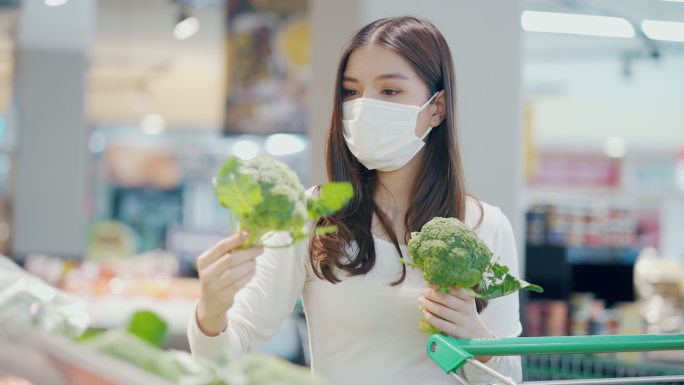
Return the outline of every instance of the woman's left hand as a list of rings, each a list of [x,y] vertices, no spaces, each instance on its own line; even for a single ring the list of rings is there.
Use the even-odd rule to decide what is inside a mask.
[[[480,316],[477,312],[475,300],[474,298],[461,289],[453,289],[448,293],[443,293],[436,290],[437,286],[431,286],[423,291],[422,295],[419,299],[420,305],[424,308],[423,315],[428,322],[452,337],[462,339],[485,338],[495,338],[494,334],[486,325]],[[488,356],[475,357],[482,362],[487,362],[492,357]]]

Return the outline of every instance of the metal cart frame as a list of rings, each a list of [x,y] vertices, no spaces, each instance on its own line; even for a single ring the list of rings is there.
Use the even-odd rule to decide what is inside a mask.
[[[569,354],[669,350],[684,350],[684,334],[642,335],[578,336],[546,337],[532,337],[462,340],[435,334],[427,340],[427,353],[445,372],[453,375],[461,385],[470,385],[458,372],[465,364],[471,364],[507,385],[577,385],[640,384],[662,382],[684,382],[684,369],[682,375],[638,377],[628,377],[597,379],[533,381],[518,383],[473,358],[477,356],[532,355],[539,354]]]

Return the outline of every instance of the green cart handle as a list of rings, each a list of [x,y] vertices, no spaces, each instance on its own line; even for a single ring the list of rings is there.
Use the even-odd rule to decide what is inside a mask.
[[[450,373],[460,369],[471,359],[475,356],[491,356],[514,355],[590,353],[666,350],[684,350],[684,334],[636,335],[567,336],[555,337],[529,337],[490,339],[457,339],[437,334],[430,336],[427,342],[427,353],[445,372]]]

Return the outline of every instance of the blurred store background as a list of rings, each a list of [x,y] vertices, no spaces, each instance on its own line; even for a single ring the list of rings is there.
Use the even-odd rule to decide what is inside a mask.
[[[137,309],[152,309],[170,324],[168,347],[187,349],[185,327],[198,293],[193,262],[202,251],[231,232],[227,214],[216,202],[210,180],[228,155],[249,158],[266,153],[289,163],[308,187],[324,180],[323,149],[330,111],[334,73],[340,49],[353,30],[379,17],[413,14],[431,19],[449,40],[457,67],[462,146],[467,178],[475,195],[503,209],[514,225],[526,278],[545,287],[545,293],[523,297],[521,312],[526,336],[684,332],[684,3],[680,0],[530,0],[470,1],[350,0],[1,0],[0,5],[0,252],[50,283],[85,300],[95,329],[121,327]],[[594,358],[580,369],[594,377],[596,366],[663,374],[684,364],[682,353],[668,352],[656,355],[632,354]],[[306,329],[301,311],[297,311],[264,350],[301,364],[307,364]],[[529,377],[543,376],[550,362],[527,361]]]

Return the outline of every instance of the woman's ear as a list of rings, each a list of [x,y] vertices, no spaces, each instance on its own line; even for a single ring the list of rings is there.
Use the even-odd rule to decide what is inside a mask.
[[[436,127],[440,125],[444,121],[446,114],[446,108],[444,92],[442,89],[435,98],[432,105],[437,107],[433,108],[433,112],[429,124],[432,127]]]

